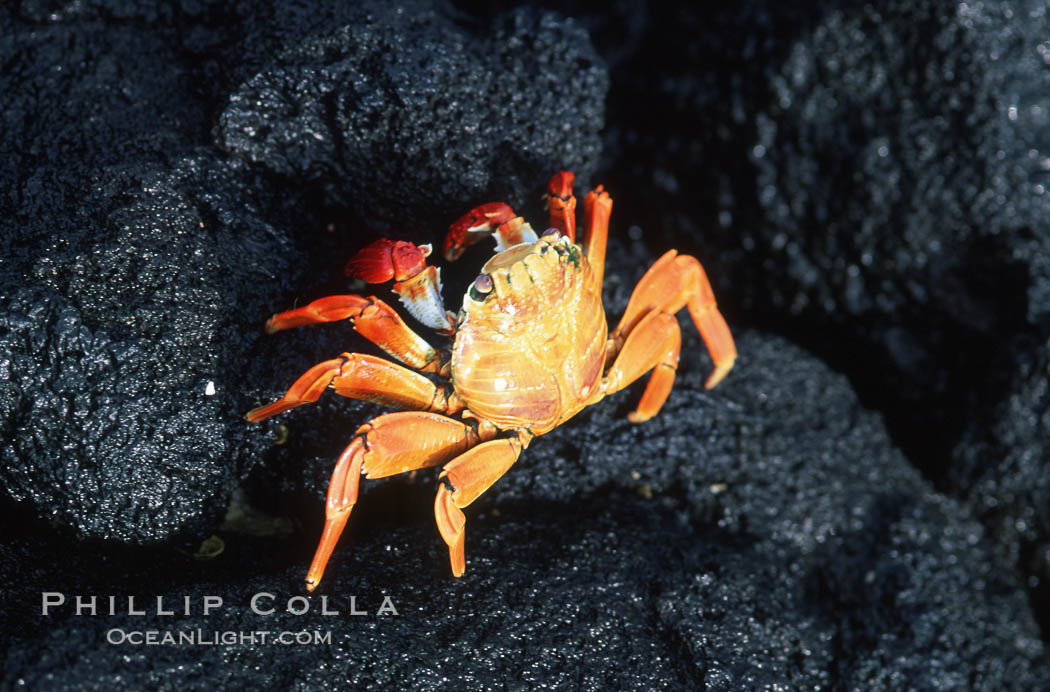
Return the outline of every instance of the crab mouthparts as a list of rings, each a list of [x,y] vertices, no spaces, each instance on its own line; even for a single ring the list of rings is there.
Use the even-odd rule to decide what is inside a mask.
[[[495,255],[486,262],[482,269],[483,273],[490,274],[495,270],[511,266],[522,259],[535,252],[537,247],[536,243],[520,243],[509,248]]]

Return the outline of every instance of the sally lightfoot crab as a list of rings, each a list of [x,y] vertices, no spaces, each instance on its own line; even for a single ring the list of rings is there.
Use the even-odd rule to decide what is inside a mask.
[[[675,313],[686,306],[716,366],[704,385],[711,389],[731,370],[737,352],[701,264],[694,258],[671,250],[658,259],[637,285],[619,325],[609,335],[600,295],[612,198],[600,186],[585,196],[581,242],[577,243],[572,172],[554,174],[547,187],[551,227],[540,236],[505,203],[484,204],[452,223],[443,247],[446,260],[456,260],[466,247],[492,233],[498,248],[464,296],[462,309],[456,316],[443,308],[438,270],[425,262],[432,248],[383,238],[362,249],[347,265],[347,274],[372,284],[394,280],[393,288],[409,312],[423,324],[452,339],[451,350],[434,349],[379,298],[354,295],[328,296],[296,309],[276,314],[265,324],[267,332],[316,323],[348,319],[355,330],[406,366],[365,354],[346,353],[310,368],[277,402],[249,411],[247,421],[259,421],[317,399],[329,386],[338,394],[407,410],[381,415],[360,427],[337,461],[328,489],[324,531],[305,582],[310,592],[316,587],[357,499],[360,477],[377,478],[442,464],[434,508],[438,530],[449,548],[452,573],[458,577],[464,573],[464,509],[513,465],[534,437],[547,433],[590,405],[653,371],[637,407],[628,418],[642,423],[659,412],[672,387],[680,351],[680,330]]]

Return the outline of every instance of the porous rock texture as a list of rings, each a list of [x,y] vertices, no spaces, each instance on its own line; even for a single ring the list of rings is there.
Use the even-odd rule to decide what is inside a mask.
[[[549,171],[573,165],[585,173],[596,158],[606,77],[581,28],[546,13],[514,11],[480,34],[457,28],[449,12],[423,7],[334,9],[333,16],[276,4],[228,25],[246,33],[224,39],[253,46],[239,72],[257,70],[221,98],[195,82],[218,67],[195,51],[198,31],[181,23],[212,19],[170,7],[177,28],[152,27],[152,14],[125,18],[136,26],[107,21],[107,8],[82,8],[55,24],[31,10],[6,20],[13,33],[5,60],[10,102],[4,113],[12,157],[5,216],[2,333],[4,351],[3,426],[17,435],[5,448],[0,478],[8,494],[86,536],[144,542],[203,532],[221,517],[233,486],[258,457],[258,438],[240,416],[262,392],[250,384],[295,371],[254,349],[267,315],[322,282],[337,287],[340,266],[366,235],[348,225],[383,223],[418,239],[440,231],[429,215],[508,184],[518,191],[537,188]],[[551,82],[572,84],[571,98],[556,98]],[[537,52],[515,57],[512,46],[536,41]],[[560,123],[557,132],[536,126],[535,118]],[[361,80],[372,85],[367,97],[358,95]],[[318,145],[308,152],[290,140]],[[364,212],[354,219],[342,203]],[[513,163],[499,152],[517,150]],[[509,164],[516,176],[498,175]],[[343,196],[326,194],[335,184]]]
[[[288,613],[287,599],[299,595],[313,530],[281,557],[250,536],[227,534],[226,552],[206,564],[172,551],[133,552],[114,548],[53,558],[53,536],[24,536],[8,551],[9,619],[32,627],[10,641],[4,674],[27,685],[105,689],[120,681],[135,687],[232,683],[309,689],[337,683],[357,688],[482,688],[519,685],[736,689],[777,685],[868,688],[1037,687],[1045,670],[1044,646],[1016,577],[993,560],[985,532],[961,504],[934,491],[891,444],[877,414],[863,409],[844,378],[782,339],[748,331],[738,335],[743,356],[730,385],[708,393],[701,388],[709,362],[697,356],[683,364],[676,391],[662,415],[641,426],[625,421],[632,397],[624,393],[533,443],[516,467],[467,511],[467,574],[457,581],[448,574],[447,551],[432,525],[433,482],[367,483],[349,532],[307,614]],[[262,645],[260,639],[221,646],[133,646],[107,643],[141,630],[197,632],[311,632],[330,633],[330,645]],[[76,616],[74,594],[134,593],[150,615]],[[70,601],[40,617],[42,584]],[[222,596],[223,607],[203,616],[204,596]],[[154,615],[157,597],[178,616]],[[250,606],[257,593],[260,607],[275,613],[256,615]],[[379,614],[386,595],[398,614]],[[691,334],[684,343],[694,355],[701,345]],[[181,612],[189,595],[191,615]]]
[[[1046,450],[1047,302],[1046,75],[1039,3],[815,3],[790,9],[763,1],[706,10],[627,2],[531,7],[430,3],[24,2],[0,10],[3,117],[0,213],[0,505],[11,517],[0,545],[2,682],[40,688],[280,686],[669,688],[1039,688],[1050,676],[1046,647],[1050,530]],[[616,199],[604,298],[614,320],[646,267],[669,246],[701,257],[739,341],[739,365],[715,391],[701,389],[711,363],[687,318],[677,385],[660,416],[640,426],[625,420],[640,388],[618,394],[532,444],[512,471],[467,510],[467,576],[454,581],[433,522],[434,472],[369,482],[308,615],[290,613],[319,532],[327,475],[354,428],[381,409],[332,396],[257,426],[244,423],[243,411],[278,396],[308,366],[346,350],[377,352],[342,324],[263,335],[260,326],[271,312],[348,289],[341,268],[353,251],[381,235],[439,244],[446,223],[473,205],[502,198],[540,226],[542,182],[559,168],[575,169],[580,187],[604,181]],[[234,644],[153,646],[109,643],[130,631],[239,635]],[[491,249],[486,242],[443,271],[451,308]],[[329,633],[323,644],[290,646],[240,638],[258,631]],[[41,592],[66,593],[68,604],[41,615]],[[97,614],[75,614],[74,597],[99,595]],[[253,594],[273,593],[271,615],[251,611]],[[221,596],[224,606],[203,615],[204,597]],[[127,595],[149,615],[127,614]],[[386,595],[399,614],[380,613]]]
[[[702,237],[703,259],[720,293],[738,301],[738,318],[788,335],[849,376],[864,403],[883,412],[894,440],[935,486],[969,504],[997,537],[1008,563],[1021,569],[1045,631],[1050,629],[1050,458],[1045,452],[1046,398],[1041,395],[1048,357],[1050,155],[1048,151],[1050,60],[1043,31],[1048,11],[1042,2],[970,3],[750,3],[742,8],[647,7],[639,48],[612,73],[609,149],[618,148],[632,180],[645,179],[647,184],[624,185],[619,204],[658,209],[644,224],[646,235],[682,248]]]

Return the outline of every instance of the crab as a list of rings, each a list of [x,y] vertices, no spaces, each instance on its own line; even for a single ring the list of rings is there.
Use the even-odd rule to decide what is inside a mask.
[[[576,413],[653,371],[630,421],[642,422],[657,414],[670,393],[679,359],[681,337],[676,312],[686,307],[715,365],[704,386],[710,390],[733,368],[737,349],[698,259],[669,250],[641,278],[617,327],[609,334],[601,297],[611,198],[601,185],[585,196],[581,240],[577,243],[573,173],[562,170],[549,180],[547,194],[551,226],[540,236],[504,202],[480,205],[451,224],[442,249],[447,261],[459,259],[465,248],[492,234],[497,242],[496,252],[466,292],[458,315],[444,309],[438,269],[426,263],[432,247],[382,238],[359,251],[346,267],[347,275],[371,283],[396,282],[391,287],[415,319],[453,341],[449,350],[434,349],[382,299],[357,295],[332,295],[271,317],[264,328],[269,333],[303,325],[343,320],[404,366],[371,355],[349,352],[309,368],[278,401],[246,413],[247,421],[261,421],[317,399],[330,387],[338,394],[405,410],[380,415],[358,428],[336,463],[328,489],[323,533],[306,578],[307,591],[315,590],[356,502],[361,477],[378,478],[441,465],[434,507],[438,531],[448,547],[452,574],[459,578],[465,571],[465,515],[462,511],[508,471],[531,441],[570,420]]]

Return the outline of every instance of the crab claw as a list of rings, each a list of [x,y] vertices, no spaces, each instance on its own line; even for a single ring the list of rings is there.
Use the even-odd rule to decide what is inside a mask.
[[[466,248],[476,243],[487,235],[496,231],[499,227],[515,218],[515,213],[510,206],[502,202],[493,202],[476,207],[451,224],[443,246],[443,253],[446,261],[453,261],[459,258]]]
[[[425,258],[433,251],[430,245],[417,246],[407,241],[392,241],[385,238],[381,238],[360,250],[346,265],[345,272],[347,276],[360,279],[368,283],[382,283],[390,280],[405,281],[417,275],[426,268]]]
[[[433,251],[430,245],[415,245],[406,241],[392,241],[383,237],[360,250],[347,264],[345,270],[346,275],[370,283],[382,283],[392,279],[396,281],[392,288],[406,308],[420,322],[442,333],[451,334],[455,329],[455,317],[444,308],[441,296],[441,287],[439,269],[427,265],[425,258]]]

